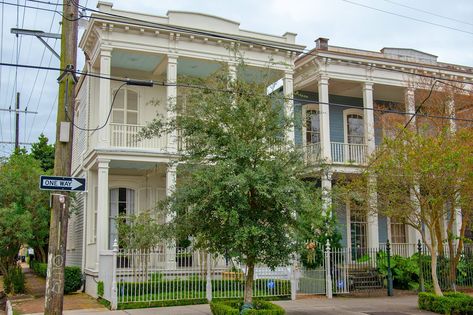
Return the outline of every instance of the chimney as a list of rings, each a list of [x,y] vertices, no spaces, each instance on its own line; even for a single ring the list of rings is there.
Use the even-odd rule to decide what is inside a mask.
[[[328,50],[328,43],[329,39],[327,38],[320,37],[316,40],[315,41],[316,45],[316,49],[323,50]]]

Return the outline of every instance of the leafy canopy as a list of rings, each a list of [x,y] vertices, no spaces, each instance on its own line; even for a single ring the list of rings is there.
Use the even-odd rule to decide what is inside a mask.
[[[302,157],[286,139],[285,134],[293,123],[292,119],[284,114],[284,100],[280,94],[267,94],[267,83],[246,82],[241,76],[245,66],[240,65],[235,79],[231,79],[225,70],[198,84],[208,88],[180,89],[176,108],[177,116],[172,120],[156,119],[144,132],[144,136],[170,132],[176,127],[179,131],[186,150],[178,169],[178,184],[175,192],[164,209],[169,212],[168,216],[173,218],[167,227],[179,240],[190,236],[194,241],[194,246],[244,262],[250,267],[262,262],[272,268],[287,261],[296,248],[295,231],[297,214],[302,211],[310,211],[315,206],[313,192],[301,178],[304,172]]]

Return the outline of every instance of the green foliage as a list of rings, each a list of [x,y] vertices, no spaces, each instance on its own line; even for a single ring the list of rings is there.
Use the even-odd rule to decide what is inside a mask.
[[[65,279],[64,288],[64,293],[67,294],[75,292],[81,288],[82,284],[82,273],[80,267],[70,266],[66,266],[64,272]],[[38,275],[45,278],[47,274],[47,263],[33,262],[31,265],[32,270]]]
[[[473,315],[473,297],[462,293],[456,293],[448,292],[444,293],[444,296],[440,296],[430,293],[420,292],[418,299],[418,304],[420,309],[430,311],[441,314],[452,315]]]
[[[32,144],[31,149],[31,154],[36,160],[40,162],[40,165],[43,171],[51,171],[54,167],[55,150],[54,145],[48,143],[48,138],[42,134],[38,137],[38,142]]]
[[[22,222],[18,224],[9,223],[15,230],[13,234],[9,234],[4,238],[0,239],[1,246],[0,252],[0,256],[11,255],[12,259],[19,249],[16,237],[9,237],[19,233],[23,233],[21,244],[27,244],[34,248],[36,258],[45,259],[44,250],[48,245],[49,222],[49,194],[38,189],[38,182],[39,176],[43,173],[38,162],[32,156],[22,153],[18,153],[11,156],[5,163],[0,165],[0,207],[7,208],[14,208],[17,210],[9,214],[20,217],[8,219]],[[1,251],[7,248],[13,252],[8,254]]]
[[[118,216],[116,220],[116,225],[118,233],[118,239],[120,248],[129,249],[138,249],[144,251],[150,250],[152,248],[160,241],[160,226],[155,219],[151,215],[150,211],[143,211],[138,214],[124,215]]]
[[[143,308],[158,307],[179,306],[188,305],[203,304],[207,304],[208,302],[206,298],[192,299],[184,299],[183,298],[179,299],[162,301],[157,301],[135,302],[127,302],[118,304],[118,310]]]
[[[103,281],[99,281],[97,284],[97,294],[99,297],[103,297],[104,295],[104,285]]]
[[[5,293],[10,294],[17,294],[24,293],[25,291],[25,277],[23,273],[21,268],[17,267],[15,268],[11,268],[7,274],[5,274],[3,280]]]
[[[242,310],[244,305],[242,300],[226,300],[222,301],[212,301],[210,304],[211,311],[213,315],[237,315],[241,314],[250,315],[282,315],[286,314],[285,310],[281,307],[272,303],[265,301],[259,300],[255,300],[250,308],[246,308],[245,310]]]
[[[397,255],[391,257],[391,269],[393,277],[393,284],[394,288],[400,289],[417,290],[419,286],[419,257],[417,253],[411,257],[404,257]],[[387,253],[383,251],[378,253],[377,258],[377,269],[381,276],[385,278],[387,277]]]

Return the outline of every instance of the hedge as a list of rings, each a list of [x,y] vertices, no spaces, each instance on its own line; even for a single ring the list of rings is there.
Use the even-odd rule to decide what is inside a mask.
[[[448,315],[473,315],[473,297],[462,293],[458,293],[448,292],[444,293],[444,296],[438,296],[432,293],[421,292],[419,293],[418,302],[419,309],[431,311],[437,313]]]
[[[64,294],[68,294],[76,291],[80,289],[82,285],[82,273],[80,267],[70,266],[66,266],[64,272],[65,283],[64,284]],[[47,263],[42,263],[34,261],[30,264],[31,269],[38,275],[42,277],[46,278],[47,274]]]
[[[253,308],[249,308],[241,312],[241,314],[250,315],[284,315],[285,311],[282,307],[266,301],[258,300],[253,300]],[[210,304],[211,311],[213,315],[239,315],[241,310],[243,306],[243,300],[227,300],[225,301],[212,301]]]
[[[118,285],[118,292],[122,295],[138,294],[142,295],[149,294],[154,294],[158,292],[171,292],[188,290],[195,291],[206,291],[206,280],[190,279],[177,279],[173,280],[165,280],[142,282],[120,282]],[[291,291],[290,282],[291,281],[287,280],[256,279],[254,283],[254,290],[264,290],[270,292],[276,292],[281,295],[290,295]],[[212,280],[212,292],[239,291],[244,291],[244,282],[237,280]],[[273,288],[268,289],[268,281],[272,281]]]

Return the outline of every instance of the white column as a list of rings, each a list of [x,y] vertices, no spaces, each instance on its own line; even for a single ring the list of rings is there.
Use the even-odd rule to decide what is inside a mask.
[[[416,109],[415,106],[415,89],[413,88],[407,88],[405,91],[405,102],[406,102],[405,106],[405,110],[408,114],[409,113],[406,117],[406,122],[410,120]],[[416,124],[416,117],[414,116],[411,121],[409,125],[414,128]]]
[[[283,89],[284,97],[286,98],[285,103],[285,114],[293,123],[294,119],[294,112],[293,89],[293,70],[290,71],[286,71],[284,75],[283,82]],[[291,144],[295,144],[295,140],[294,125],[292,124],[290,128],[287,130],[286,137]]]
[[[367,146],[367,151],[368,157],[374,152],[375,148],[375,143],[374,120],[374,114],[373,107],[374,109],[373,94],[373,82],[364,82],[363,87],[363,94],[364,116],[364,128],[365,142]]]
[[[177,111],[176,107],[177,103],[177,86],[175,85],[177,82],[177,56],[173,55],[167,55],[167,84],[166,88],[167,104],[167,118],[170,120],[174,120],[176,117]],[[167,151],[171,153],[176,153],[178,148],[177,129],[168,134],[167,143]]]
[[[318,78],[318,89],[319,109],[319,113],[321,136],[321,158],[327,162],[331,162],[331,152],[330,133],[329,102],[328,76],[324,75],[320,75]]]
[[[170,163],[167,168],[166,173],[166,197],[170,197],[174,193],[176,185],[176,163]],[[172,269],[176,268],[176,246],[175,242],[170,242],[166,248],[166,265],[168,269]],[[170,222],[174,217],[169,213],[166,217],[166,222]]]
[[[322,206],[323,214],[325,215],[327,211],[327,210],[331,210],[332,202],[331,196],[332,184],[332,173],[330,172],[324,172],[321,179],[322,197]]]
[[[109,171],[109,164],[110,160],[98,158],[97,161],[98,167],[97,192],[97,196],[94,197],[97,198],[97,218],[96,227],[97,231],[96,235],[97,257],[97,269],[101,252],[108,249],[109,225],[109,177],[108,179]]]
[[[376,180],[374,176],[370,176],[367,183],[368,187],[369,198],[368,203],[369,201],[369,210],[367,222],[368,226],[367,232],[368,244],[368,248],[375,248],[379,247],[379,229],[377,207]]]
[[[110,77],[111,71],[111,55],[112,49],[103,47],[102,46],[100,54],[100,73],[104,78],[99,79],[99,100],[98,127],[102,126],[106,122],[109,115],[111,104],[111,81],[106,78]],[[100,129],[98,134],[99,136],[98,143],[99,147],[108,147],[110,144],[110,129],[109,125],[110,121],[108,123],[101,129]]]
[[[236,63],[232,61],[230,62],[228,62],[228,73],[231,81],[235,81],[237,78],[237,74]]]

